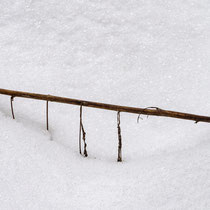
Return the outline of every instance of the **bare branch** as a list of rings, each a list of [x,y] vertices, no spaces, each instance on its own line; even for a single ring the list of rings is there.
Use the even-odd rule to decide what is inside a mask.
[[[49,95],[31,93],[18,91],[8,90],[4,89],[0,89],[0,94],[9,95],[15,97],[31,98],[32,99],[42,100],[54,102],[63,103],[81,106],[82,105],[88,107],[116,111],[125,112],[137,114],[147,115],[158,116],[175,118],[187,120],[191,120],[197,122],[206,122],[210,123],[210,117],[208,116],[203,116],[192,114],[179,112],[160,109],[160,108],[156,107],[140,108],[123,106],[94,102],[68,98],[61,97]]]

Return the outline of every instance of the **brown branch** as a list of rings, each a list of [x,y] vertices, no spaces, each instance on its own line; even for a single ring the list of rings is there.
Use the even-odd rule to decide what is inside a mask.
[[[49,95],[31,93],[18,91],[8,90],[4,89],[0,89],[0,94],[9,95],[9,96],[18,97],[29,98],[33,99],[49,101],[54,102],[63,103],[81,106],[82,105],[88,107],[110,110],[115,111],[125,112],[137,114],[148,115],[159,116],[175,118],[187,120],[191,120],[197,122],[206,122],[210,123],[210,117],[197,115],[186,113],[179,112],[160,109],[151,109],[139,108],[133,107],[121,106],[110,104],[101,103],[89,101],[80,100]]]

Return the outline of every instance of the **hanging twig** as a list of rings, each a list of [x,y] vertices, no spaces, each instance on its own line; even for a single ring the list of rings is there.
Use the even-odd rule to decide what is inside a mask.
[[[14,96],[11,96],[10,100],[11,104],[11,110],[13,119],[15,119],[13,107],[13,104]]]
[[[82,127],[81,123],[82,117],[82,104],[80,107],[80,120],[79,133],[79,153],[82,154],[81,149],[81,133]]]
[[[84,156],[87,157],[88,155],[87,150],[86,137],[86,133],[84,129],[83,124],[81,126],[82,128],[83,136],[84,150]]]
[[[46,127],[48,131],[49,129],[49,121],[48,114],[49,116],[48,111],[48,99],[46,102]]]
[[[117,121],[118,135],[118,159],[117,160],[118,162],[122,162],[122,139],[121,135],[120,120],[120,111],[118,111],[117,114]]]
[[[87,150],[86,137],[86,133],[84,129],[84,127],[82,121],[82,104],[80,107],[80,121],[79,136],[79,150],[80,154],[82,154],[81,147],[81,131],[83,135],[84,150],[84,156],[87,157],[88,155]]]
[[[143,117],[142,119],[141,114],[139,114],[137,118],[137,123],[139,123],[139,119],[143,120]]]

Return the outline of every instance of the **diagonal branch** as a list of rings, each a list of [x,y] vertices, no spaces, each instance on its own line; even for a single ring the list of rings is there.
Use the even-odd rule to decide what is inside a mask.
[[[88,107],[116,111],[125,112],[137,114],[148,115],[167,117],[176,118],[186,120],[191,120],[196,122],[205,122],[210,123],[210,117],[208,116],[203,116],[192,114],[166,110],[160,109],[149,108],[145,109],[146,108],[141,108],[122,106],[110,104],[100,103],[91,101],[87,101],[56,96],[40,94],[25,92],[9,90],[4,89],[0,89],[0,94],[9,95],[9,96],[18,97],[29,98],[38,100],[42,100],[61,103],[71,104],[80,106],[82,105]]]

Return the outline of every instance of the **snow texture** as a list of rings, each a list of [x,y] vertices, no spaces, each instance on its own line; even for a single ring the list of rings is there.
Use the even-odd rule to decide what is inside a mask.
[[[72,0],[0,0],[0,88],[48,94],[115,104],[139,107],[155,106],[166,109],[210,116],[210,58],[210,0]],[[11,117],[9,96],[0,95],[0,210],[54,209],[69,210],[89,209],[144,210],[206,210],[210,208],[210,128],[208,123],[197,123],[175,119],[141,116],[144,119],[137,123],[137,115],[121,113],[121,123],[123,147],[123,163],[117,163],[117,113],[89,108],[84,108],[84,126],[86,133],[89,157],[84,159],[78,153],[79,107],[49,102],[49,113],[50,131],[46,132],[45,117],[45,102],[18,98],[14,98],[15,121]]]

